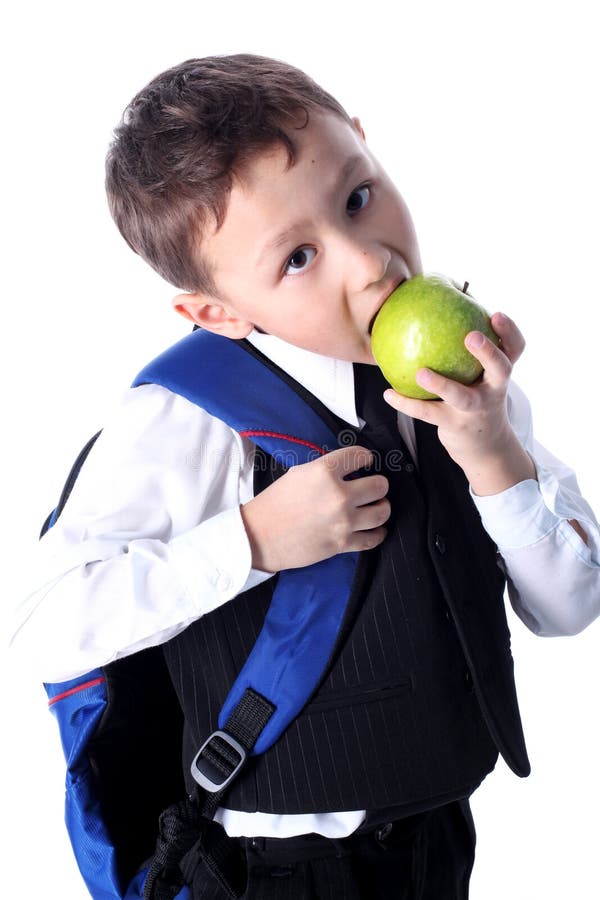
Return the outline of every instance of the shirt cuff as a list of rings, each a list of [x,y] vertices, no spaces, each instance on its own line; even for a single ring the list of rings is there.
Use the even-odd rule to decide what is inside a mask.
[[[174,560],[199,615],[204,615],[251,587],[271,577],[271,573],[263,573],[251,568],[251,550],[239,507],[235,507],[224,511],[171,540],[170,547]]]
[[[553,513],[544,502],[539,483],[533,479],[527,479],[497,494],[483,496],[475,495],[471,490],[471,496],[480,514],[484,527],[499,548],[517,548],[532,544],[544,537],[560,523],[561,518]]]

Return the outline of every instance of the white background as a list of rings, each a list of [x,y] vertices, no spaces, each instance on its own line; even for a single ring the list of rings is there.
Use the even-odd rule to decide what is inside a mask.
[[[2,58],[3,379],[3,604],[8,612],[23,593],[39,525],[53,505],[79,446],[102,425],[117,395],[151,356],[188,330],[169,308],[173,290],[129,251],[109,218],[103,194],[103,160],[112,130],[129,98],[155,74],[189,57],[245,51],[280,57],[303,68],[361,118],[370,143],[404,193],[419,232],[425,268],[470,281],[472,294],[490,310],[503,309],[517,320],[529,341],[515,375],[533,402],[538,438],[577,469],[585,495],[600,510],[600,481],[595,450],[600,326],[599,245],[598,33],[593,2],[396,2],[209,3],[161,2],[22,2],[2,18]],[[527,781],[514,777],[502,762],[473,799],[479,847],[471,894],[473,900],[586,900],[600,896],[597,862],[600,740],[596,684],[600,675],[598,623],[575,638],[535,639],[510,612],[517,677],[533,772]],[[11,831],[3,840],[3,895],[83,900],[87,895],[76,872],[62,825],[62,761],[53,720],[45,709],[45,694],[28,672],[3,650],[2,819]]]

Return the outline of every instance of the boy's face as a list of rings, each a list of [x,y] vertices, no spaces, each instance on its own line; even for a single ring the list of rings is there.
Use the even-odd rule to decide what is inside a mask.
[[[248,335],[254,326],[300,347],[335,358],[373,364],[369,334],[373,318],[388,295],[402,281],[421,271],[420,253],[411,217],[401,196],[369,150],[357,119],[355,128],[333,114],[312,114],[308,127],[292,132],[297,148],[296,163],[289,168],[286,150],[277,146],[254,159],[233,186],[222,226],[203,235],[200,251],[211,269],[221,300],[199,295],[181,295],[174,301],[178,311],[209,329],[236,339]]]

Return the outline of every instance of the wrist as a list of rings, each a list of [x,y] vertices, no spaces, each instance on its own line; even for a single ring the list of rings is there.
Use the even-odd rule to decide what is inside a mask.
[[[525,450],[512,430],[504,439],[498,442],[487,452],[479,454],[474,460],[463,467],[473,493],[479,496],[496,494],[506,490],[523,481],[530,479],[537,480],[537,475],[534,463],[529,455]]]
[[[265,524],[265,518],[262,514],[261,505],[256,503],[256,498],[240,506],[240,512],[250,547],[252,568],[258,570],[269,573],[275,573],[278,569],[272,553],[272,542],[269,538]]]

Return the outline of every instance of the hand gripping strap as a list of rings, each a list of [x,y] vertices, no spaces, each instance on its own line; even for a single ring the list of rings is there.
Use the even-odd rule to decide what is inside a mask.
[[[135,380],[134,385],[157,383],[187,398],[253,441],[286,467],[310,461],[338,446],[337,437],[313,409],[282,379],[234,341],[198,329],[149,364]],[[276,707],[251,751],[254,755],[266,751],[302,709],[320,682],[335,647],[349,597],[358,558],[358,553],[345,553],[301,569],[282,571],[261,631],[253,649],[230,691],[219,717],[219,726],[222,730],[247,689],[257,692]]]

